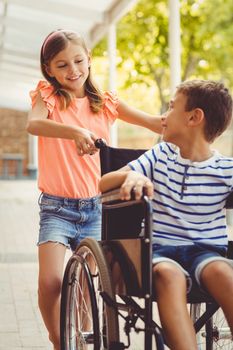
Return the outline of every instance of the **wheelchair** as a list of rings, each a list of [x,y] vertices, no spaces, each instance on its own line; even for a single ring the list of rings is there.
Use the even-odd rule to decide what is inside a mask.
[[[150,350],[154,349],[161,350],[165,349],[166,344],[159,321],[153,319],[152,305],[156,298],[152,283],[152,256],[151,221],[152,211],[151,202],[144,194],[140,200],[134,200],[133,193],[130,201],[121,201],[119,195],[119,189],[101,195],[102,207],[102,237],[100,243],[88,237],[82,241],[68,262],[65,270],[62,288],[60,325],[61,333],[61,350],[68,350],[101,350],[120,350],[127,349],[136,350],[141,349]],[[231,332],[219,307],[213,299],[199,290],[189,292],[187,301],[197,336],[198,350],[215,350],[220,349],[233,350],[233,344]],[[100,149],[101,169],[102,174],[118,169],[130,161],[140,156],[146,150],[121,149],[101,145]],[[139,345],[135,348],[132,344],[132,331],[144,334],[144,345]],[[226,208],[233,208],[233,192],[227,199]],[[229,242],[228,257],[233,259],[233,242]]]

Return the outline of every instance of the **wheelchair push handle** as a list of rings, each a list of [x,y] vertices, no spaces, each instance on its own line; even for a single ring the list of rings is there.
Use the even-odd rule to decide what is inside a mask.
[[[101,138],[99,138],[95,140],[95,147],[99,149],[103,148],[107,146],[107,144],[105,140]]]

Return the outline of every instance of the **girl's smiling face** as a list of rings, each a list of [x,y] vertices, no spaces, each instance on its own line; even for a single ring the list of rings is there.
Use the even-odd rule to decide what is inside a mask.
[[[62,87],[70,91],[77,97],[85,97],[85,91],[84,86],[89,74],[90,61],[90,57],[82,46],[71,42],[69,42],[65,49],[59,52],[51,61],[49,65],[46,69],[51,78],[55,78]]]

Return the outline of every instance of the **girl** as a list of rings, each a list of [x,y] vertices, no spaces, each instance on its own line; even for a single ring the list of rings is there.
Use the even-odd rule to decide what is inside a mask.
[[[39,136],[39,169],[38,186],[42,193],[39,201],[40,207],[40,228],[38,244],[39,256],[39,307],[44,321],[49,333],[49,338],[53,344],[55,350],[60,350],[59,325],[60,296],[65,252],[68,246],[74,251],[80,240],[87,236],[100,240],[101,224],[101,210],[98,199],[98,184],[100,177],[100,167],[98,154],[94,142],[98,138],[103,138],[109,142],[109,126],[117,117],[125,121],[146,127],[156,132],[161,132],[160,118],[149,115],[128,106],[109,92],[102,93],[94,84],[91,77],[91,60],[90,55],[82,38],[74,31],[59,30],[49,34],[42,45],[40,58],[41,64],[41,70],[46,81],[40,81],[35,91],[31,91],[32,108],[28,116],[27,132]]]

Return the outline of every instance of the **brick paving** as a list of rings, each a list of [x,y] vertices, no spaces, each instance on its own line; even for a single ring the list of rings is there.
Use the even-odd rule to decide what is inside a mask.
[[[37,279],[38,271],[36,242],[38,231],[38,215],[37,198],[39,194],[37,190],[37,186],[35,181],[0,181],[0,350],[47,350],[52,349],[47,338],[47,333],[44,327],[37,305]]]

